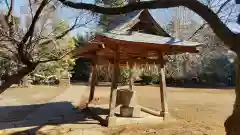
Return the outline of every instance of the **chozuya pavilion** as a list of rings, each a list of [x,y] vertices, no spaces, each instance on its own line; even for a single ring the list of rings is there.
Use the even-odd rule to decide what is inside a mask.
[[[113,68],[109,106],[109,114],[104,118],[109,126],[121,124],[128,124],[127,120],[131,119],[131,123],[151,122],[155,121],[160,122],[165,120],[169,117],[168,108],[164,68],[165,62],[164,55],[170,55],[180,53],[198,53],[197,47],[201,45],[200,43],[185,41],[171,37],[168,33],[166,33],[163,29],[154,19],[148,10],[140,10],[142,11],[137,11],[115,17],[108,26],[108,31],[100,34],[97,34],[93,40],[89,41],[85,47],[77,49],[75,53],[76,57],[81,57],[90,58],[92,63],[92,71],[90,83],[89,105],[93,99],[96,81],[97,81],[97,74],[96,65],[112,63]],[[119,88],[118,86],[119,66],[127,65],[132,69],[134,65],[145,64],[143,63],[154,64],[158,64],[159,68],[160,84],[159,93],[160,103],[159,101],[160,112],[155,111],[138,105],[136,98],[136,91],[133,86],[132,72],[130,72],[130,77],[129,88],[123,89]],[[119,115],[117,117],[116,115],[118,111]],[[151,117],[145,114],[151,114]]]

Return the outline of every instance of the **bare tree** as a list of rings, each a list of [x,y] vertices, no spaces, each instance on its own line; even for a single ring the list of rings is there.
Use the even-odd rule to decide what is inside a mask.
[[[237,58],[240,59],[240,50],[239,46],[240,40],[240,34],[237,34],[231,31],[224,22],[222,22],[219,16],[211,9],[210,8],[199,1],[195,0],[165,0],[147,1],[135,3],[132,3],[122,7],[111,8],[101,7],[93,4],[89,4],[80,2],[79,3],[73,2],[66,0],[58,0],[60,1],[65,5],[73,8],[91,10],[91,11],[106,14],[112,15],[116,14],[120,14],[129,12],[142,9],[147,9],[145,8],[151,9],[166,8],[182,6],[189,8],[191,10],[196,13],[204,19],[212,29],[213,31],[225,44],[227,46],[237,54]],[[240,134],[240,127],[239,129],[240,121],[240,63],[238,63],[237,66],[238,67],[237,74],[237,85],[235,90],[236,94],[236,98],[232,115],[226,120],[225,125],[227,135],[236,135]]]
[[[238,9],[236,4],[231,0],[227,0],[223,1],[219,0],[206,0],[204,1],[205,5],[206,5],[216,13],[223,22],[223,23],[227,24],[233,21],[235,21],[239,9]],[[195,32],[193,32],[193,34],[186,40],[190,40],[191,39],[197,34],[205,27],[207,27],[208,24],[205,20],[202,25],[200,25],[198,29],[197,28]]]
[[[0,54],[1,68],[4,70],[1,70],[0,85],[0,93],[4,92],[8,88],[13,84],[19,83],[20,80],[25,76],[30,73],[40,64],[53,61],[57,61],[69,55],[73,48],[66,47],[69,32],[79,27],[84,26],[92,20],[90,19],[81,24],[80,21],[84,19],[83,17],[83,12],[79,13],[78,15],[73,17],[74,20],[72,26],[65,25],[64,22],[56,17],[58,9],[62,8],[58,1],[54,0],[43,0],[39,1],[33,0],[28,0],[26,3],[27,5],[21,8],[22,15],[18,17],[19,16],[14,16],[13,12],[15,0],[6,0],[2,3],[5,4],[7,8],[7,12],[0,15],[1,19],[0,26]]]
[[[196,77],[202,77],[198,79],[204,80],[209,79],[214,76],[220,78],[224,75],[222,71],[227,69],[221,68],[224,66],[217,66],[215,71],[208,72],[211,70],[205,70],[212,65],[206,63],[208,61],[214,63],[216,59],[220,65],[221,64],[220,59],[226,62],[224,58],[226,58],[227,54],[227,47],[224,47],[222,42],[218,40],[218,39],[208,26],[207,22],[202,21],[196,14],[190,10],[184,7],[176,7],[178,8],[173,8],[174,12],[172,14],[172,21],[166,26],[166,30],[170,32],[171,35],[177,38],[188,40],[193,40],[199,42],[204,43],[204,46],[200,47],[202,48],[198,55],[192,54],[184,54],[169,56],[170,61],[167,66],[171,70],[173,65],[176,70],[170,71],[175,74],[174,78],[181,76],[185,78]],[[237,5],[233,1],[229,0],[222,1],[216,0],[205,0],[201,1],[207,6],[213,10],[221,19],[225,24],[231,23],[234,19],[234,17],[236,21],[237,13]],[[227,77],[226,79],[222,78],[221,80],[222,82],[216,80],[216,83],[222,83],[227,84],[228,82]],[[204,74],[209,76],[207,77],[202,75]],[[221,71],[221,74],[216,72]],[[207,59],[205,58],[209,59],[205,62],[203,62]],[[178,70],[179,75],[176,74]],[[216,66],[217,62],[215,65]],[[232,66],[227,66],[230,67]],[[222,67],[220,68],[217,67]]]

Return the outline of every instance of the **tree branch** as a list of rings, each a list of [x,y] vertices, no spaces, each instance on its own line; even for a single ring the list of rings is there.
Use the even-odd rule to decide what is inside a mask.
[[[7,19],[7,23],[9,21],[9,17],[12,15],[13,5],[13,0],[10,1],[10,6],[7,0],[5,0],[5,2],[8,8]]]
[[[31,24],[27,32],[24,36],[21,42],[21,44],[25,44],[27,41],[29,37],[33,35],[35,26],[40,15],[46,5],[47,5],[48,1],[49,0],[43,0],[38,9],[36,12],[35,16],[34,16]]]
[[[205,23],[203,23],[191,36],[186,40],[188,40],[192,39],[195,35],[207,25],[206,21]],[[222,10],[231,0],[226,0],[220,7],[217,11],[216,14],[219,14]]]
[[[29,59],[29,58],[26,57],[26,54],[23,53],[25,53],[24,50],[24,46],[28,40],[29,38],[29,37],[33,36],[35,26],[39,17],[42,12],[44,8],[48,3],[48,0],[43,0],[37,10],[34,16],[31,24],[27,32],[22,39],[22,40],[18,46],[18,52],[22,62],[27,65],[31,65],[32,64]]]
[[[206,23],[202,24],[191,36],[187,39],[187,41],[191,39],[201,30],[208,24]]]
[[[29,3],[30,13],[33,20],[33,13],[32,4],[31,0],[28,0]]]
[[[9,4],[7,0],[5,0],[5,3],[8,9],[10,8]]]
[[[71,27],[60,34],[53,38],[45,41],[38,45],[42,45],[51,43],[53,39],[57,40],[62,38],[68,34],[68,33],[77,28],[84,26],[92,21],[93,20],[88,21],[83,24],[77,25],[78,21],[78,18],[76,18],[74,23]]]
[[[10,2],[10,6],[7,0],[5,0],[6,6],[7,4],[8,10],[6,17],[5,15],[5,20],[7,24],[8,30],[9,37],[10,36],[12,36],[13,32],[12,30],[13,28],[12,29],[13,25],[13,15],[12,17],[13,5],[14,1],[12,0]]]
[[[59,35],[54,38],[54,39],[58,39],[62,38],[66,35],[71,31],[74,29],[75,29],[75,28],[77,25],[78,18],[76,18],[74,24],[68,29],[63,32]],[[41,45],[48,44],[52,42],[52,39],[48,39],[50,40],[47,40],[43,42],[40,44],[38,45]]]
[[[56,58],[45,60],[40,61],[36,62],[37,64],[50,62],[54,61],[58,61],[62,59],[73,52],[74,51],[68,51],[70,52],[66,53],[60,57],[58,58]]]
[[[222,10],[231,0],[226,0],[220,7],[216,13],[217,14],[219,14]]]
[[[8,40],[12,42],[12,44],[19,44],[21,42],[12,37],[6,34],[5,32],[1,31],[0,32],[0,36],[4,37],[5,38],[10,39]],[[1,41],[3,40],[2,38]]]
[[[226,24],[231,21],[229,20],[231,19],[229,19],[232,13],[233,13],[233,9],[231,9],[230,12],[226,18],[227,19],[223,22]]]
[[[224,40],[223,41],[226,45],[234,50],[236,49],[234,49],[240,41],[236,35],[236,34],[231,31],[219,18],[213,11],[206,6],[200,2],[196,0],[164,0],[144,1],[142,2],[129,4],[125,6],[121,7],[112,8],[97,6],[97,5],[79,2],[73,2],[65,0],[58,0],[63,4],[67,6],[72,8],[79,9],[91,10],[91,11],[105,14],[112,15],[121,14],[131,12],[136,10],[147,9],[168,8],[173,7],[184,6],[188,8],[199,15],[200,16],[206,21],[220,39]]]

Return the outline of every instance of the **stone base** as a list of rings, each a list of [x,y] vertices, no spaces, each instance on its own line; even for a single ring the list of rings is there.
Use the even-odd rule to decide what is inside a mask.
[[[109,127],[117,125],[117,117],[113,116],[115,117],[108,117],[107,119],[108,123],[107,121],[107,126]]]
[[[168,112],[160,112],[160,116],[164,118],[163,119],[167,121],[171,119],[172,118]]]
[[[145,116],[147,117],[135,118],[128,118],[124,117],[126,118],[120,117],[109,117],[108,120],[108,127],[111,127],[123,125],[138,124],[148,124],[146,125],[153,124],[160,124],[164,122],[163,117],[149,116]]]
[[[137,107],[127,107],[121,106],[120,109],[120,116],[123,117],[136,117],[134,118],[140,117],[141,108],[136,106]]]
[[[165,122],[164,117],[151,115],[151,114],[141,111],[139,111],[139,117],[135,118],[131,117],[117,117],[120,116],[120,110],[117,110],[114,117],[107,117],[108,113],[99,112],[99,109],[93,109],[96,108],[101,108],[101,110],[103,110],[108,109],[109,105],[90,105],[89,108],[92,111],[99,117],[103,120],[104,120],[108,127],[112,127],[121,125],[136,124],[148,124],[146,125],[153,124],[160,124],[164,122]],[[167,122],[173,122],[176,120],[173,118],[170,119],[172,120]],[[96,111],[98,112],[95,112]]]

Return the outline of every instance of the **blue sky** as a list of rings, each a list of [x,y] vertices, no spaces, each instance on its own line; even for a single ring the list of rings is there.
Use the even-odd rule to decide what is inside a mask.
[[[161,23],[165,24],[171,20],[172,13],[168,10],[164,9],[158,9],[156,10],[151,10],[151,12],[154,18],[161,24]],[[71,17],[75,15],[80,11],[69,8],[65,8],[59,13],[59,17],[69,22],[70,25],[72,23],[72,19],[68,19]],[[72,32],[71,34],[76,35],[77,33],[82,34],[83,34],[90,29],[94,28],[95,24],[95,22],[93,21],[86,26],[78,29]],[[21,16],[20,10],[21,12],[21,7],[25,5],[24,0],[15,0],[15,7],[14,11],[16,15]],[[228,27],[234,31],[239,32],[240,32],[240,25],[236,23],[229,23]],[[82,0],[82,2],[91,3],[95,2],[93,1],[95,0]],[[88,19],[89,16],[83,18],[82,22],[84,22]],[[2,6],[0,6],[0,9],[5,8]],[[240,10],[240,7],[239,8]]]

